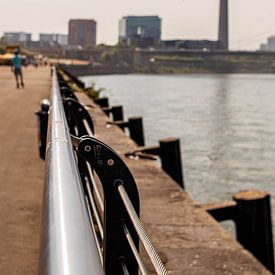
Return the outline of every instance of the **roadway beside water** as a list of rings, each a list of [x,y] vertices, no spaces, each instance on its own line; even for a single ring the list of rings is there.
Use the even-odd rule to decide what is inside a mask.
[[[39,107],[40,101],[44,98],[49,98],[51,84],[49,68],[40,68],[36,69],[31,67],[23,70],[26,88],[20,90],[16,89],[14,77],[9,67],[0,67],[0,138],[1,142],[0,147],[0,275],[26,274],[31,275],[37,274],[39,250],[40,222],[40,216],[42,201],[42,195],[44,171],[44,162],[40,160],[38,154],[37,135],[37,119],[34,113]]]

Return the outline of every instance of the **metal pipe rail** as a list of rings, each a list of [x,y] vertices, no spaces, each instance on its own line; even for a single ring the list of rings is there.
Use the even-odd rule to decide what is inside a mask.
[[[67,123],[64,111],[55,69],[53,73],[51,103],[48,132],[46,160],[46,171],[43,203],[42,224],[42,229],[40,247],[39,274],[44,275],[70,275],[79,274],[83,275],[87,274],[104,274],[97,248],[97,246],[91,226],[80,179],[76,164]]]
[[[147,275],[148,273],[142,258],[139,252],[139,242],[142,243],[157,274],[162,275],[168,274],[154,246],[144,228],[139,218],[139,199],[137,187],[134,179],[128,168],[119,156],[109,146],[94,138],[94,125],[92,119],[84,106],[80,104],[76,98],[70,96],[71,91],[64,92],[61,87],[66,116],[70,131],[75,154],[84,192],[83,194],[85,198],[89,214],[91,224],[94,232],[97,248],[106,274],[128,274],[135,275],[140,274]],[[97,185],[102,187],[103,194],[100,194]],[[61,86],[65,80],[61,78]],[[94,177],[95,173],[97,177],[96,181]]]

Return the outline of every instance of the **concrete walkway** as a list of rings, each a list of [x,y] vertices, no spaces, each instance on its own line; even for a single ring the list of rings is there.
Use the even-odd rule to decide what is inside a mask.
[[[15,81],[12,73],[8,67],[0,67],[0,151],[0,274],[4,275],[23,274],[21,275],[37,274],[40,227],[40,215],[42,199],[43,179],[43,170],[44,162],[39,159],[37,144],[37,119],[33,113],[39,108],[39,102],[44,98],[49,98],[51,84],[49,68],[45,69],[35,69],[30,67],[24,70],[25,88],[21,90],[16,89]]]
[[[177,275],[220,275],[224,274],[231,275],[247,275],[270,274],[256,259],[230,236],[211,216],[207,214],[203,208],[192,200],[187,193],[182,190],[168,175],[159,168],[156,162],[149,160],[141,159],[140,160],[123,158],[135,178],[138,187],[140,198],[141,214],[141,218],[144,225],[161,256],[164,263],[170,274]],[[128,138],[122,130],[116,126],[106,127],[108,118],[99,108],[95,106],[89,110],[95,124],[95,137],[106,143],[118,152],[121,157],[127,152],[137,149],[137,147],[132,140]],[[93,102],[83,93],[77,93],[78,98],[86,105],[93,105]]]

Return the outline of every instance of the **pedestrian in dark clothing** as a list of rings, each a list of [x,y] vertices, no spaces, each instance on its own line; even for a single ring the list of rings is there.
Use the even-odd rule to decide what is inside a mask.
[[[22,71],[22,58],[19,54],[18,50],[17,49],[14,53],[15,55],[12,60],[12,69],[15,75],[17,88],[19,89],[21,84],[22,89],[24,86],[23,76]]]

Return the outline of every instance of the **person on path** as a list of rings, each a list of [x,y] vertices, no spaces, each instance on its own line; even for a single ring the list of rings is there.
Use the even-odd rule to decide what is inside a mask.
[[[12,63],[12,69],[15,75],[16,83],[18,90],[20,87],[20,83],[22,88],[24,87],[24,84],[22,70],[22,58],[19,54],[19,51],[17,50],[15,50],[14,54],[16,55],[11,59]]]

